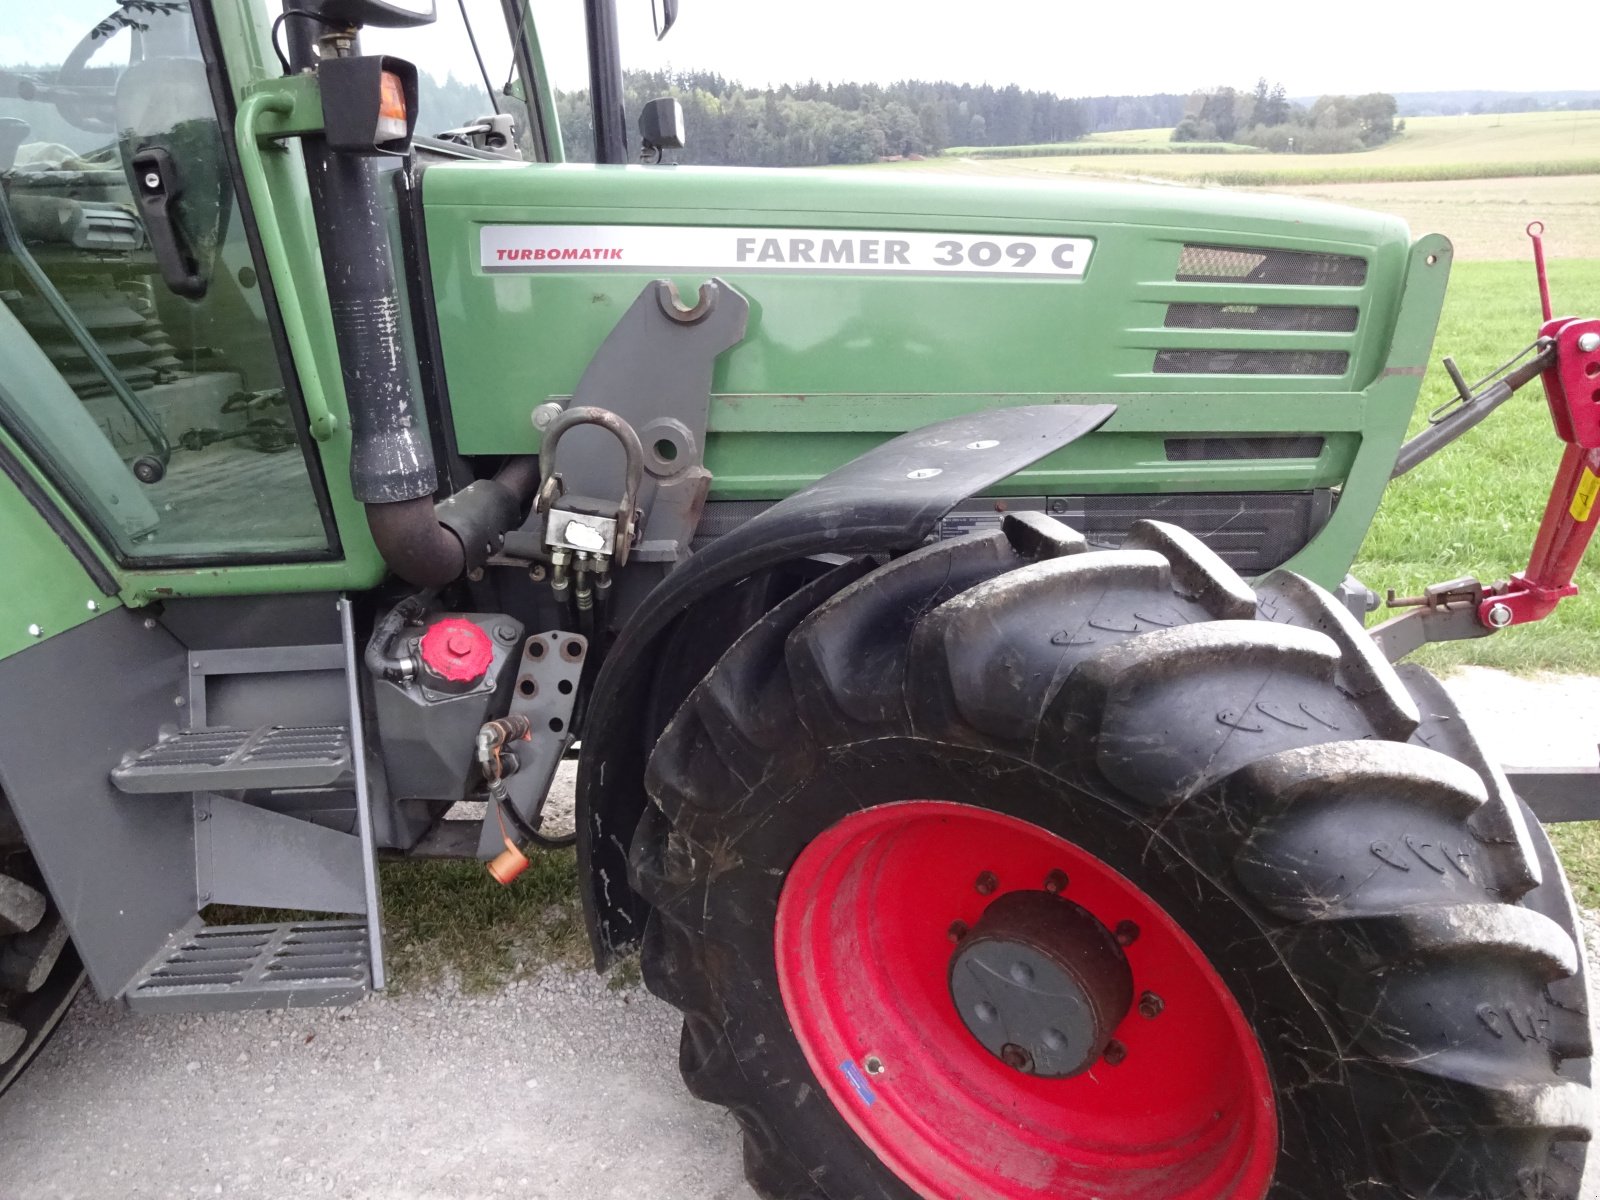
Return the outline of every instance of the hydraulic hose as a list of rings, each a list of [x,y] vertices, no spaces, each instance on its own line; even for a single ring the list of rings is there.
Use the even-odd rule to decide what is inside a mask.
[[[415,673],[415,665],[411,660],[392,654],[392,643],[404,627],[424,616],[436,590],[429,589],[403,599],[381,617],[375,625],[364,654],[364,662],[370,673],[376,678],[394,681],[407,679]]]

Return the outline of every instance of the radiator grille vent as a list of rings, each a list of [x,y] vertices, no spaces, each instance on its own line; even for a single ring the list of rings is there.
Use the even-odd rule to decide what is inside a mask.
[[[1181,282],[1230,282],[1287,285],[1356,287],[1365,283],[1368,268],[1365,260],[1350,256],[1293,251],[1185,245],[1182,250],[1176,279]]]
[[[1167,308],[1165,324],[1168,328],[1254,330],[1301,332],[1352,332],[1357,328],[1359,309],[1349,306],[1306,306],[1229,304],[1175,303]]]
[[[1165,349],[1157,352],[1154,362],[1154,373],[1176,374],[1296,375],[1311,376],[1339,376],[1345,373],[1350,358],[1347,351],[1275,350],[1221,350]]]
[[[1325,441],[1321,436],[1290,436],[1171,438],[1164,440],[1167,461],[1247,460],[1252,459],[1315,459],[1321,456]]]

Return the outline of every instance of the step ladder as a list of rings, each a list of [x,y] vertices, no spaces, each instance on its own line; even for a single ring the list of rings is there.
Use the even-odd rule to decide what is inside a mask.
[[[189,803],[193,812],[195,916],[180,926],[119,994],[131,1009],[148,1012],[217,1011],[347,1004],[384,987],[381,917],[361,699],[361,663],[349,600],[340,598],[340,643],[189,651],[185,727],[165,730],[154,744],[127,755],[111,772],[111,781],[130,804]],[[342,678],[344,723],[209,725],[208,689],[227,676],[233,689],[252,687],[250,678],[292,675],[332,687],[335,673]],[[333,914],[331,918],[214,926],[200,915],[210,904]],[[280,688],[265,702],[293,709],[292,691]]]

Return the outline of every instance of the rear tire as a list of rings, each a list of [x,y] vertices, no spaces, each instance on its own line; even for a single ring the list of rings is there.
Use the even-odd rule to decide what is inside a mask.
[[[1143,521],[1118,552],[1091,552],[1071,529],[1029,516],[995,534],[932,545],[874,570],[857,563],[814,582],[771,610],[724,655],[669,723],[648,764],[649,808],[632,846],[636,887],[653,906],[641,960],[647,986],[685,1013],[680,1065],[693,1094],[731,1109],[744,1130],[747,1176],[762,1195],[787,1199],[1139,1196],[1140,1200],[1258,1200],[1263,1196],[1574,1197],[1592,1120],[1581,942],[1570,896],[1542,833],[1477,749],[1435,682],[1411,667],[1403,681],[1337,601],[1293,573],[1274,571],[1252,590],[1191,534]],[[1201,988],[1152,1017],[1135,1006],[1109,1030],[1118,1048],[1075,1077],[1041,1080],[998,1060],[939,1005],[944,944],[1014,890],[1046,895],[1033,853],[1075,857],[1062,891],[1112,930],[1138,904],[1153,935],[1126,950],[1135,996],[1193,947],[1245,1032],[1191,1081],[1205,1052],[1171,1031],[1198,1030]],[[899,876],[894,847],[911,845],[952,819],[1012,830],[1021,842],[974,832],[945,859],[925,846]],[[869,943],[843,953],[837,939],[852,929]],[[1112,904],[1095,880],[1127,883]],[[868,823],[890,832],[863,842]]]
[[[4,798],[0,795],[0,1093],[21,1075],[58,1025],[83,981],[82,966],[66,934],[61,914],[51,899]]]

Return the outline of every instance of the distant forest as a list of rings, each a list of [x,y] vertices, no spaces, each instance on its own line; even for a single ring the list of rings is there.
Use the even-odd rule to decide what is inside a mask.
[[[1173,125],[1183,115],[1184,97],[1174,95],[1077,100],[1023,88],[913,81],[885,85],[808,83],[768,89],[751,89],[714,72],[627,72],[623,83],[629,113],[651,97],[672,95],[684,105],[688,143],[675,162],[764,166],[814,166],[936,154],[951,146],[998,146],[1074,141],[1099,128],[1135,128]],[[586,91],[558,94],[558,112],[569,159],[592,159],[592,128]]]
[[[1600,110],[1600,89],[1582,91],[1545,91],[1530,93],[1478,90],[1397,93],[1400,116],[1473,115],[1575,110]]]
[[[1404,131],[1404,119],[1397,119],[1398,103],[1393,95],[1378,92],[1357,96],[1324,95],[1307,105],[1289,100],[1283,84],[1271,84],[1262,76],[1252,91],[1221,87],[1192,96],[1185,113],[1170,135],[1173,142],[1221,142],[1248,145],[1279,153],[1340,153],[1372,148]]]
[[[1096,132],[1172,127],[1177,140],[1239,142],[1279,151],[1322,152],[1359,149],[1378,144],[1402,130],[1404,116],[1600,108],[1600,93],[1540,93],[1446,92],[1288,98],[1283,87],[1259,81],[1254,89],[1215,88],[1202,92],[1072,98],[1038,90],[911,80],[886,85],[809,83],[752,89],[714,72],[629,72],[624,81],[626,107],[633,114],[650,98],[672,94],[684,106],[689,144],[671,160],[684,163],[763,166],[815,166],[934,155],[954,147],[1003,147],[1071,142]],[[487,110],[483,88],[452,78],[442,83],[423,74],[421,108],[428,133],[467,122]],[[587,91],[558,92],[557,104],[568,160],[593,161],[592,124]]]

